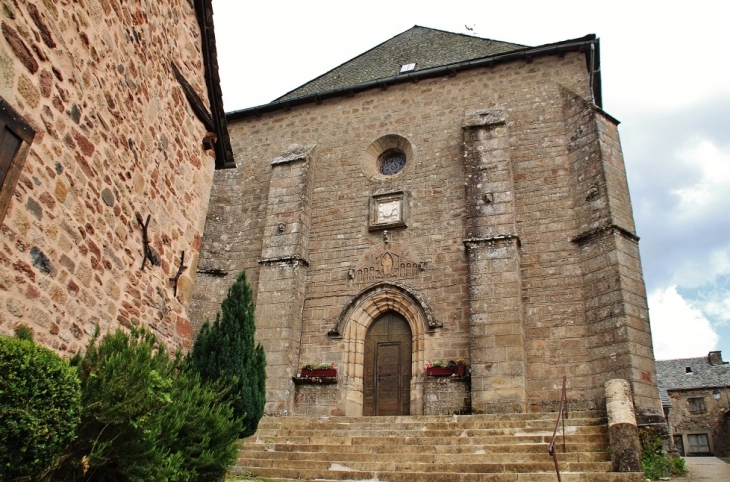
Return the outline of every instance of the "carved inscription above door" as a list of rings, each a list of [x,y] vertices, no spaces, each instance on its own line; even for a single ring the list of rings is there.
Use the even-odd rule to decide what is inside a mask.
[[[385,245],[369,250],[361,259],[354,271],[354,278],[357,283],[370,283],[381,280],[392,280],[412,278],[416,277],[421,270],[425,267],[425,263],[420,263],[412,258],[403,246],[397,243],[386,243]]]

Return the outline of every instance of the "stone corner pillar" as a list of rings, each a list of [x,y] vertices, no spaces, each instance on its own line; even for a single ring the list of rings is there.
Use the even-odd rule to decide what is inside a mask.
[[[629,381],[622,379],[613,379],[605,382],[606,405],[608,420],[609,439],[613,472],[642,472],[641,457],[641,447],[635,413],[631,385]]]

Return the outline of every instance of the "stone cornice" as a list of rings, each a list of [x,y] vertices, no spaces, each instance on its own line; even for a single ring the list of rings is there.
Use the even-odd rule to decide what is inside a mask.
[[[633,233],[615,224],[609,224],[607,225],[601,226],[587,230],[571,238],[571,242],[578,244],[584,243],[610,232],[617,233],[624,237],[633,241],[638,242],[640,238]]]
[[[299,264],[303,266],[309,266],[309,262],[305,259],[298,256],[284,256],[282,257],[266,258],[258,260],[258,264],[269,266],[273,264],[280,263],[290,264],[294,265]]]
[[[521,243],[518,235],[514,234],[507,234],[503,235],[500,235],[489,237],[469,238],[462,240],[467,249],[480,245],[494,246],[515,243],[517,247],[520,247]]]

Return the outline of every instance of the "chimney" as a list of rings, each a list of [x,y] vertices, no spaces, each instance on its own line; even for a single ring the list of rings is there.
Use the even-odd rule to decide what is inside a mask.
[[[723,362],[722,358],[721,351],[713,351],[709,352],[708,357],[709,364],[713,366],[717,365],[721,365],[728,362]]]

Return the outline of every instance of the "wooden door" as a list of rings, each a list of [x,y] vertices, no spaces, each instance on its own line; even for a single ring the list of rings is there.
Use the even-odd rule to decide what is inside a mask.
[[[412,336],[410,328],[406,320],[396,312],[388,312],[376,320],[371,326],[365,338],[364,397],[363,415],[408,415],[410,411],[410,395]]]

